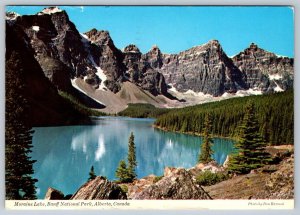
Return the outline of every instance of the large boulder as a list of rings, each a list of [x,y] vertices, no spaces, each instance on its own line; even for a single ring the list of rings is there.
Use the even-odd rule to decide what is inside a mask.
[[[79,189],[71,198],[71,200],[93,200],[112,199],[127,199],[126,193],[124,193],[120,187],[115,183],[109,181],[105,178],[101,176],[97,176],[95,179],[87,182],[79,188]]]
[[[176,169],[172,169],[168,168],[165,173],[163,178],[156,183],[148,187],[141,192],[137,193],[136,195],[131,198],[135,199],[212,199],[199,185],[195,183],[192,176],[189,172],[182,168]]]

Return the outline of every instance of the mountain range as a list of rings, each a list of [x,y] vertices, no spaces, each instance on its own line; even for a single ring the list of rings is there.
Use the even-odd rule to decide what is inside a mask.
[[[80,33],[69,19],[68,14],[56,7],[49,7],[34,15],[21,15],[11,12],[6,13],[6,65],[11,68],[5,69],[24,70],[27,78],[23,80],[29,91],[23,93],[32,102],[34,114],[49,116],[56,115],[60,118],[73,118],[62,111],[58,90],[66,92],[72,95],[89,107],[96,108],[108,113],[116,113],[126,108],[128,103],[149,103],[159,107],[181,107],[231,97],[284,91],[293,87],[293,73],[294,59],[277,55],[262,49],[252,42],[249,47],[232,57],[228,57],[217,40],[212,40],[202,45],[196,46],[176,54],[163,54],[158,46],[153,46],[149,52],[142,54],[137,46],[130,44],[121,50],[116,47],[108,31],[93,29],[84,33]],[[31,123],[35,125],[52,124],[47,117],[39,117]],[[17,59],[23,63],[13,66],[7,62]]]

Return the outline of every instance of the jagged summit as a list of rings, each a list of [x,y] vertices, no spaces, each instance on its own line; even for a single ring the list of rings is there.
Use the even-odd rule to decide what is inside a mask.
[[[98,30],[94,28],[89,31],[85,33],[84,33],[88,38],[91,42],[96,43],[99,45],[112,45],[113,43],[113,42],[108,31],[104,30]]]
[[[21,15],[17,13],[12,11],[13,12],[6,12],[6,20],[14,20]]]
[[[249,47],[249,49],[251,49],[256,50],[258,47],[258,45],[252,42]]]
[[[129,53],[127,52],[132,53],[141,53],[139,49],[136,45],[132,44],[129,44],[129,45],[125,47],[123,52],[125,53]]]
[[[56,6],[50,6],[52,7],[44,8],[40,13],[39,11],[38,15],[48,14],[52,14],[60,12],[62,12],[65,10],[62,10]]]
[[[249,88],[255,89],[259,89],[263,92],[278,92],[283,91],[292,87],[293,85],[293,59],[285,57],[285,58],[277,56],[277,55],[271,52],[264,50],[254,43],[251,43],[249,47],[232,58],[233,61],[236,66],[247,77],[246,82]]]
[[[154,55],[160,55],[161,53],[161,51],[157,45],[153,45],[149,51],[148,52],[149,54]]]
[[[233,57],[234,58],[241,58],[245,56],[248,56],[252,58],[261,58],[265,56],[275,58],[277,57],[277,55],[271,52],[259,47],[258,45],[252,42],[246,49],[242,51],[238,54]]]
[[[199,45],[193,47],[187,50],[179,52],[178,55],[183,55],[187,53],[192,53],[190,54],[197,55],[207,53],[208,50],[210,54],[211,50],[212,51],[220,52],[223,53],[223,50],[221,45],[218,40],[211,40],[206,43]]]

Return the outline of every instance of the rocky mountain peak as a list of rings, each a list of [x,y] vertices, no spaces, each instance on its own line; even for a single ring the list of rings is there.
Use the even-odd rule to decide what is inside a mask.
[[[56,6],[50,6],[52,7],[44,8],[40,13],[39,11],[38,15],[48,14],[52,14],[60,12],[64,12],[66,11],[62,10]]]
[[[257,44],[256,44],[252,42],[249,47],[249,49],[253,50],[257,50],[258,48]]]
[[[129,45],[125,47],[123,52],[126,53],[134,53],[141,54],[140,50],[139,49],[136,45],[132,44]]]
[[[218,40],[210,40],[209,42],[201,46],[203,48],[201,49],[206,49],[213,50],[219,52],[223,52],[222,46],[221,45]]]
[[[161,55],[161,51],[157,45],[153,45],[147,54],[154,56],[156,56]]]
[[[113,42],[108,31],[102,30],[98,30],[94,28],[89,31],[85,33],[84,33],[88,38],[91,42],[96,43],[98,45],[109,45],[109,46],[113,45]]]
[[[211,40],[207,43],[209,44],[219,46],[220,46],[220,44],[218,40],[214,39]]]
[[[15,19],[21,15],[15,12],[6,12],[6,18],[5,16],[6,20],[17,20]]]
[[[276,55],[275,54],[265,50],[261,48],[256,44],[252,42],[249,46],[249,47],[244,50],[245,51],[240,52],[237,56],[239,55],[241,57],[245,55],[249,55],[249,57],[253,57],[260,58],[264,56],[271,57],[276,57]]]
[[[258,89],[262,90],[263,92],[278,91],[276,92],[283,91],[292,87],[293,85],[293,58],[284,58],[280,57],[273,53],[258,47],[258,45],[251,43],[249,47],[232,58],[233,61],[237,68],[247,77],[246,81],[249,88]]]

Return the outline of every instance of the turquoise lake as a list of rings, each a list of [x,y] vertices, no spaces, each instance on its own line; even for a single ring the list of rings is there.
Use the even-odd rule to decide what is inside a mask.
[[[34,146],[32,156],[37,161],[34,165],[34,177],[40,180],[36,183],[38,198],[43,199],[49,186],[62,191],[65,195],[74,193],[79,187],[87,181],[91,166],[94,166],[96,175],[102,175],[111,180],[116,179],[115,171],[121,159],[127,160],[128,140],[131,131],[135,135],[136,154],[138,165],[136,171],[139,179],[150,174],[162,175],[166,166],[189,168],[195,166],[202,141],[201,137],[170,132],[161,131],[152,127],[154,119],[140,119],[120,117],[100,117],[95,120],[95,125],[52,127],[38,127],[34,128],[33,141]],[[224,162],[227,155],[233,151],[233,140],[215,138],[213,146],[214,153],[213,157],[220,165]]]

